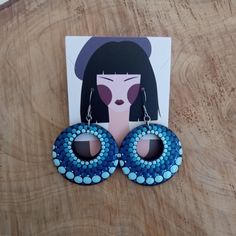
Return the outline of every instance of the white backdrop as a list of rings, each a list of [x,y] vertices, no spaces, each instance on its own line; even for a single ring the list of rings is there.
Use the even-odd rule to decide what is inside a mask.
[[[169,108],[170,79],[171,53],[171,38],[165,37],[147,37],[151,44],[152,50],[151,49],[150,61],[153,68],[155,74],[158,92],[158,99],[161,115],[157,121],[151,121],[153,122],[168,126]],[[69,117],[69,121],[70,125],[81,122],[80,113],[80,104],[81,96],[82,80],[78,79],[75,74],[74,69],[75,63],[78,55],[80,51],[86,43],[92,36],[66,36],[65,40],[66,44],[66,55],[67,75],[68,95]],[[135,126],[140,125],[141,122],[130,122],[130,128],[134,128]],[[98,123],[105,128],[107,127],[108,123]]]

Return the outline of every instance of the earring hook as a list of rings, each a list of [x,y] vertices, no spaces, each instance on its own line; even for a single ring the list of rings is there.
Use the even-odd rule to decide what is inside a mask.
[[[142,107],[143,105],[144,115],[144,120],[148,126],[149,126],[149,125],[151,118],[148,113],[145,105],[147,100],[147,98],[145,88],[142,87],[141,89],[143,93],[144,97],[144,101]]]
[[[89,104],[87,112],[86,119],[88,122],[88,124],[89,126],[92,119],[92,117],[91,112],[92,114],[91,109],[91,105],[92,97],[94,90],[94,88],[91,88],[89,98]]]

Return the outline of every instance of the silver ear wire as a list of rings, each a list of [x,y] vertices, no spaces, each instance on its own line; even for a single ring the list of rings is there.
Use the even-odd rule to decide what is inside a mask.
[[[88,121],[88,125],[90,125],[90,121],[92,120],[92,114],[91,116],[92,111],[91,113],[91,107],[92,95],[94,91],[94,88],[91,88],[89,98],[89,104],[87,112],[86,119]]]
[[[143,93],[144,97],[144,101],[142,107],[143,105],[144,115],[144,120],[148,126],[149,126],[149,125],[151,118],[148,113],[145,105],[147,100],[147,98],[145,88],[142,87],[141,89]]]

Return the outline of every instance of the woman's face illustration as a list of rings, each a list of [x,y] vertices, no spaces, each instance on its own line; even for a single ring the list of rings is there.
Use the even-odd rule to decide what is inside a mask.
[[[119,112],[125,111],[130,109],[130,107],[136,99],[139,93],[141,76],[140,74],[98,74],[96,79],[98,92],[101,99],[110,109],[114,111]]]

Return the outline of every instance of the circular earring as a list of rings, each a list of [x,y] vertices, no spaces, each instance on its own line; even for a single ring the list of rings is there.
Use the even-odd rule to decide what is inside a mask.
[[[87,118],[88,123],[81,123],[70,126],[61,132],[59,136],[56,139],[53,146],[52,156],[54,165],[57,167],[58,172],[71,181],[78,184],[85,185],[90,185],[99,183],[106,179],[113,174],[118,164],[118,147],[113,137],[107,130],[100,126],[95,124],[89,124],[92,119],[91,112],[91,101],[92,97],[93,89],[91,89],[89,104],[87,115],[86,120]],[[92,160],[86,161],[78,154],[73,150],[73,143],[77,137],[82,134],[91,134],[98,138],[99,142],[100,140],[101,147],[100,151]]]
[[[151,119],[147,112],[145,105],[146,99],[146,94],[144,89],[143,89],[145,101],[143,105],[144,113],[144,120],[147,124],[139,126],[134,129],[126,136],[121,145],[120,152],[121,156],[119,162],[123,172],[131,180],[139,184],[146,185],[156,185],[164,182],[170,179],[178,170],[182,162],[182,157],[183,153],[182,148],[180,141],[176,135],[168,128],[164,126],[157,124],[150,124]],[[160,157],[159,156],[150,161],[144,159],[138,154],[137,149],[137,145],[141,138],[148,134],[152,134],[157,136],[162,142],[164,147],[162,153]]]

